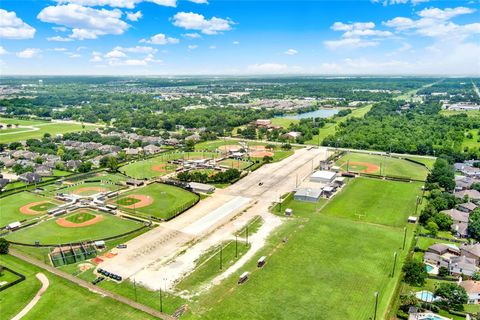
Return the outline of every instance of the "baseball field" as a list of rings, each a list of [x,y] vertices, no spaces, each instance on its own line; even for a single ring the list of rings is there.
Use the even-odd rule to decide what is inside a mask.
[[[23,192],[12,195],[0,199],[0,226],[4,226],[10,223],[17,221],[27,220],[41,216],[47,213],[47,211],[55,207],[59,202],[51,198],[45,197],[28,192]]]
[[[7,143],[35,138],[41,138],[46,133],[53,135],[71,132],[92,130],[98,127],[97,125],[89,124],[71,123],[53,122],[38,120],[24,120],[9,118],[0,118],[0,124],[11,124],[14,126],[10,129],[0,130],[0,143]],[[15,127],[18,123],[19,127]]]
[[[7,240],[16,242],[33,244],[37,240],[42,244],[59,244],[101,239],[118,235],[134,230],[142,226],[141,223],[88,209],[79,209],[62,217],[56,217],[29,227],[13,232],[6,236]]]
[[[365,153],[357,153],[349,152],[340,158],[336,163],[343,171],[348,171],[373,174],[407,178],[421,180],[425,180],[429,170],[423,166],[406,160],[392,157],[377,155],[373,155]]]
[[[120,209],[136,215],[147,217],[153,217],[164,220],[168,220],[192,205],[198,200],[198,196],[195,194],[178,187],[159,183],[153,183],[144,187],[135,189],[119,195],[116,199],[112,200],[112,203],[118,205]]]
[[[177,165],[168,162],[178,159],[194,160],[219,158],[220,154],[213,152],[170,152],[168,153],[164,153],[156,157],[150,158],[143,160],[133,162],[122,167],[119,170],[130,177],[138,179],[149,179],[166,175],[173,172],[177,169]]]

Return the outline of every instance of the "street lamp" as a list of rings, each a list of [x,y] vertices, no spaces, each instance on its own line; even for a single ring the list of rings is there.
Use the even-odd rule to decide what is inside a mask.
[[[394,277],[396,265],[397,256],[397,252],[394,252],[394,260],[392,272],[392,277]]]
[[[406,249],[405,248],[406,240],[407,231],[407,227],[404,227],[404,236],[402,250]]]

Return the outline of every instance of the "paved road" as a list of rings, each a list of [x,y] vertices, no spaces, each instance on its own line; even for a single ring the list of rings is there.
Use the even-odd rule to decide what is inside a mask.
[[[96,293],[103,295],[130,306],[131,307],[149,314],[152,316],[162,319],[169,320],[175,320],[175,318],[167,314],[163,313],[139,303],[117,294],[111,292],[94,285],[87,281],[78,278],[72,275],[55,268],[42,262],[38,260],[25,255],[13,249],[11,249],[9,254],[45,270],[62,278],[78,285]]]
[[[40,299],[43,293],[45,292],[49,285],[49,281],[47,277],[42,273],[37,273],[36,276],[41,282],[42,286],[32,300],[14,317],[10,320],[19,320],[23,318],[37,303]]]

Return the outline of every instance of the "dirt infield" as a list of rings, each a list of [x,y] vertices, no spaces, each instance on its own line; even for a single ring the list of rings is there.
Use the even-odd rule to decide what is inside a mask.
[[[63,227],[70,228],[76,228],[89,226],[97,223],[103,220],[103,216],[99,215],[96,215],[95,218],[89,220],[84,222],[78,223],[74,223],[69,221],[64,218],[60,218],[56,220],[56,223],[61,226]]]
[[[81,195],[82,195],[82,193],[90,191],[95,191],[99,193],[102,192],[107,192],[108,190],[108,189],[101,187],[82,187],[72,192],[72,194]]]
[[[249,152],[249,156],[251,157],[258,158],[263,158],[265,156],[273,157],[274,155],[274,153],[269,151],[252,151],[254,152]]]
[[[239,145],[225,145],[218,147],[218,149],[223,152],[236,152],[243,148]]]
[[[168,172],[167,168],[167,164],[161,164],[157,165],[153,165],[151,168],[152,171],[161,172]]]
[[[374,164],[367,162],[348,162],[349,170],[350,171],[352,171],[364,173],[375,173],[379,171],[380,167]],[[360,166],[365,167],[365,169],[357,170],[356,171],[355,166]],[[346,170],[347,165],[347,161],[341,165],[342,168]]]
[[[31,215],[37,215],[43,213],[43,211],[36,211],[31,209],[31,207],[32,207],[43,204],[44,203],[49,203],[49,201],[41,201],[37,202],[34,202],[23,206],[19,208],[19,210],[22,214]]]
[[[127,198],[133,198],[141,201],[134,204],[126,206],[122,206],[125,208],[132,209],[136,209],[144,207],[149,205],[153,203],[154,199],[149,196],[143,195],[139,195],[134,194],[124,197]]]

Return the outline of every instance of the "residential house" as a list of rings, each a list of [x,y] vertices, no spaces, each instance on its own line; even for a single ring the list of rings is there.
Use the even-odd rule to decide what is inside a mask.
[[[185,140],[185,141],[194,140],[192,141],[196,142],[200,141],[201,138],[199,134],[195,133],[191,135],[186,137]]]
[[[70,160],[66,162],[65,165],[66,168],[73,171],[78,169],[82,162],[81,160]]]
[[[35,173],[43,177],[46,176],[52,176],[53,174],[53,173],[52,169],[46,166],[42,165],[40,165],[35,169]]]
[[[451,257],[448,269],[452,275],[466,275],[470,277],[474,275],[479,269],[477,266],[477,260],[466,256],[461,256],[457,257]]]
[[[460,247],[461,254],[467,257],[472,258],[477,260],[477,262],[480,261],[480,243],[475,243],[477,244],[465,244],[461,246]]]
[[[458,205],[457,209],[464,212],[469,213],[470,213],[475,210],[478,206],[472,202],[466,202],[468,203],[463,203]]]
[[[480,302],[480,282],[478,281],[471,280],[467,280],[460,283],[460,286],[464,288],[468,296],[468,304],[479,304]]]
[[[125,151],[126,155],[129,156],[138,156],[141,150],[141,148],[126,148]]]
[[[466,198],[471,201],[475,203],[480,203],[480,192],[476,190],[461,190],[463,191],[458,191],[454,193],[455,197],[462,199]]]
[[[286,139],[292,139],[290,140],[297,139],[299,137],[301,137],[302,133],[300,132],[293,131],[286,133],[281,136]]]
[[[459,256],[460,254],[460,250],[457,246],[449,244],[437,243],[430,246],[427,251],[432,253],[439,254],[437,255],[451,254]]]
[[[151,155],[157,153],[161,151],[161,148],[155,145],[151,144],[149,145],[148,145],[143,148],[145,153],[146,154]]]
[[[10,181],[9,179],[0,178],[0,190],[3,190]]]
[[[42,178],[39,174],[30,172],[27,172],[20,175],[19,178],[20,181],[28,183],[28,184],[37,183],[41,182]]]

